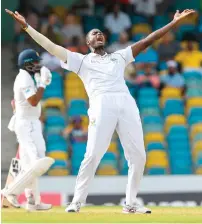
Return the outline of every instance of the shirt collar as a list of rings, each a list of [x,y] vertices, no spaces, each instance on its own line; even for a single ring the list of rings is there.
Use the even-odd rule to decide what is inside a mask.
[[[102,55],[102,56],[96,53],[93,53],[92,51],[91,55],[94,56],[99,56],[103,58],[104,57],[107,55],[109,54],[107,53],[106,51],[104,55]]]

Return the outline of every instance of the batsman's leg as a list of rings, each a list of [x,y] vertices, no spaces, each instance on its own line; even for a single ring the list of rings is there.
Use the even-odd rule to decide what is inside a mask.
[[[44,174],[50,167],[54,162],[54,161],[52,158],[46,157],[35,161],[28,170],[24,171],[21,172],[12,183],[8,185],[6,189],[4,190],[3,195],[6,197],[10,195],[18,195],[23,192],[26,186],[31,184],[35,178],[36,178]]]
[[[39,120],[37,120],[32,122],[32,128],[31,137],[33,141],[36,148],[36,152],[35,150],[30,150],[37,153],[37,158],[44,158],[45,156],[46,147],[45,142],[43,137],[42,132],[41,124]],[[34,180],[32,184],[27,188],[25,190],[25,195],[27,199],[27,201],[34,201],[35,204],[40,204],[41,202],[40,192],[38,188],[38,180]],[[26,150],[25,153],[26,153],[25,160],[26,165],[28,163],[29,165],[32,155],[32,153],[28,153],[30,152]]]

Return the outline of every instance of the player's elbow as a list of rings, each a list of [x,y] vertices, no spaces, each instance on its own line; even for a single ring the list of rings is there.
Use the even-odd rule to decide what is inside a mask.
[[[28,101],[31,106],[36,107],[38,105],[38,101],[36,96],[33,96],[29,98]]]
[[[28,102],[32,105],[31,106],[35,107],[39,104],[35,101],[31,101],[33,102]]]

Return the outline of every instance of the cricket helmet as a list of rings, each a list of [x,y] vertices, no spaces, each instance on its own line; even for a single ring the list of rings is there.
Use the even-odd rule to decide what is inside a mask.
[[[18,57],[18,64],[19,68],[26,70],[27,72],[36,73],[34,72],[39,72],[41,67],[40,62],[41,59],[39,55],[35,50],[31,49],[26,49],[21,52]]]

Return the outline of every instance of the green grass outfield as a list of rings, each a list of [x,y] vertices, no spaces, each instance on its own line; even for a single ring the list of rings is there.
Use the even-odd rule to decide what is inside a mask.
[[[80,213],[65,213],[64,208],[56,207],[46,212],[42,211],[34,212],[27,212],[23,209],[2,209],[2,223],[143,223],[147,224],[152,223],[152,224],[157,223],[202,223],[202,207],[191,207],[189,208],[185,207],[181,208],[165,207],[152,207],[152,214],[143,215],[133,214],[121,214],[122,208],[120,207],[101,207],[95,206],[93,207],[86,207],[81,209]]]

